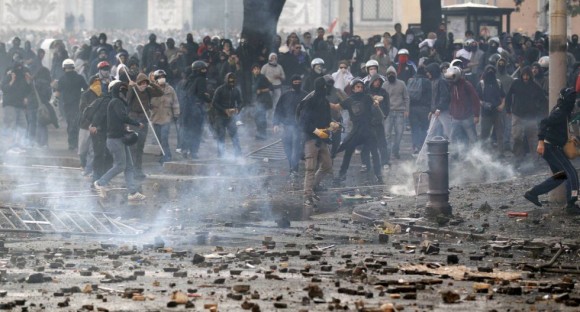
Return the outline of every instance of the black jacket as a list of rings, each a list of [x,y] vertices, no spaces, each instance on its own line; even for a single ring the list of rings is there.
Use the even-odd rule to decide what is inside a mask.
[[[431,77],[431,112],[436,112],[434,111],[439,110],[442,112],[449,110],[449,106],[451,99],[448,83],[441,77],[441,71],[438,64],[433,64],[427,65],[426,71],[430,73]]]
[[[223,118],[229,118],[225,111],[226,109],[230,109],[235,108],[239,110],[242,105],[242,100],[240,91],[235,87],[228,86],[227,82],[217,88],[214,95],[212,103],[212,110],[214,117]]]
[[[540,123],[538,134],[538,140],[545,140],[556,146],[563,147],[567,141],[568,130],[567,128],[571,115],[572,110],[574,107],[574,103],[565,104],[563,100],[559,100],[557,105],[552,110],[547,118],[543,119]]]
[[[529,67],[524,67],[521,71],[520,78],[515,80],[512,84],[506,96],[506,112],[511,113],[521,118],[539,118],[547,116],[548,106],[544,92],[540,86],[533,81],[533,76]],[[523,74],[528,74],[530,78],[529,78],[528,82],[524,82],[522,78],[521,78]]]
[[[325,91],[317,91],[310,94],[305,98],[302,101],[297,109],[297,113],[299,117],[299,123],[305,135],[305,141],[319,138],[313,133],[316,128],[321,129],[325,129],[330,125],[331,119],[330,105],[326,97]]]
[[[57,91],[60,91],[61,95],[60,96],[66,110],[79,110],[79,106],[81,95],[82,90],[87,90],[88,87],[84,77],[80,75],[73,70],[64,73],[63,75],[58,81]]]
[[[20,108],[24,108],[24,99],[29,96],[32,90],[31,85],[26,81],[25,77],[26,69],[22,67],[14,67],[7,72],[2,82],[3,100],[3,106],[11,106]],[[10,86],[11,76],[12,72],[16,73],[16,78],[14,83]]]
[[[281,95],[281,96],[277,103],[273,118],[273,125],[296,125],[296,110],[299,104],[307,95],[307,93],[301,90],[297,91],[293,90],[290,90]]]
[[[107,132],[107,117],[108,105],[112,98],[109,94],[99,98],[94,101],[91,105],[93,112],[89,119],[90,126],[96,127],[97,131],[96,135],[98,136],[103,135],[101,136],[106,136]]]
[[[118,139],[123,137],[127,132],[126,127],[127,123],[129,125],[139,126],[139,122],[132,119],[128,116],[128,105],[126,101],[120,97],[119,90],[119,83],[112,90],[112,99],[109,103],[107,109],[107,138],[113,138]]]

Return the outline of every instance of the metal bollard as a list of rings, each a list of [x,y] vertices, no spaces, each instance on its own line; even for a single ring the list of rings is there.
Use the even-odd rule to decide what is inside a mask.
[[[449,176],[448,147],[449,143],[444,137],[434,137],[427,142],[429,187],[428,193],[428,201],[426,205],[426,215],[429,217],[435,217],[442,214],[445,215],[452,215],[452,210],[449,201]]]

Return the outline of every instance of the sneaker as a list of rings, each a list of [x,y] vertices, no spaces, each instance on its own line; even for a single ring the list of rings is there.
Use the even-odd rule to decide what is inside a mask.
[[[141,201],[147,198],[146,197],[146,196],[138,192],[134,192],[136,193],[130,194],[128,196],[128,200],[131,201]]]
[[[574,202],[576,201],[571,201],[564,207],[564,211],[567,215],[576,216],[580,215],[580,207]]]
[[[100,197],[105,198],[106,196],[106,189],[105,187],[98,184],[98,181],[95,181],[93,184],[94,188],[97,192]]]
[[[527,191],[524,195],[524,196],[527,200],[531,202],[535,205],[539,207],[543,206],[541,205],[543,204],[539,201],[538,196],[533,194],[529,191]]]
[[[363,164],[360,169],[359,172],[363,173],[368,172],[368,170],[367,166]]]
[[[180,148],[176,148],[175,152],[179,154],[183,153],[182,152],[182,149]]]

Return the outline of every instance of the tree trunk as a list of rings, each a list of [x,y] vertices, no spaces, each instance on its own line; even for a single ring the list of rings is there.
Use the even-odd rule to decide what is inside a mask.
[[[441,1],[437,0],[420,0],[421,14],[421,27],[426,36],[430,32],[437,32],[439,26],[442,20],[441,17],[442,13],[441,8]]]
[[[255,63],[263,48],[271,51],[273,40],[277,32],[277,24],[286,0],[243,0],[244,12],[244,16],[241,37],[245,40],[246,44],[240,46],[239,53],[241,68],[243,73],[239,83],[241,83],[244,101],[247,105],[251,100],[251,66]]]

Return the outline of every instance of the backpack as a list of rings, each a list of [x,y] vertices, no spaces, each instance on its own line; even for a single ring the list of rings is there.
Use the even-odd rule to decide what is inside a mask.
[[[419,78],[410,78],[407,84],[407,88],[410,99],[412,102],[416,102],[421,101],[423,92],[423,79]]]
[[[87,106],[83,111],[81,115],[81,120],[85,121],[92,122],[95,115],[100,108],[100,107],[104,107],[106,106],[101,106],[101,102],[107,104],[111,100],[111,96],[103,96],[96,99]]]

